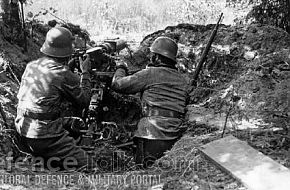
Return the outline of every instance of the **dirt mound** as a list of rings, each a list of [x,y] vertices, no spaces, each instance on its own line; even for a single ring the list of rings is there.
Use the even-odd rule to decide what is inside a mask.
[[[32,60],[40,56],[40,51],[39,53],[40,46],[36,43],[34,38],[28,39],[28,51],[24,53],[24,48],[19,46],[13,41],[6,40],[10,36],[9,31],[10,29],[0,23],[1,32],[0,33],[0,100],[2,104],[8,120],[9,124],[13,123],[13,117],[17,111],[15,106],[16,102],[16,94],[15,94],[18,90],[19,86],[18,82],[21,80],[21,76],[24,70],[27,63]],[[2,117],[0,121],[1,126],[3,126]],[[42,36],[43,40],[45,38]]]
[[[2,116],[0,118],[0,138],[1,144],[0,149],[1,157],[4,155],[9,155],[13,157],[20,155],[16,148],[12,142],[11,136],[13,132],[10,127],[13,127],[14,118],[16,114],[16,105],[17,101],[16,94],[19,88],[19,81],[27,63],[32,60],[37,58],[40,54],[39,49],[40,47],[36,40],[39,40],[43,42],[44,36],[39,34],[37,38],[29,38],[27,42],[28,48],[27,52],[24,51],[24,47],[21,47],[18,42],[20,42],[22,37],[15,34],[15,28],[10,28],[0,22],[0,100],[1,106],[4,112],[9,128],[5,127],[4,122]]]
[[[202,104],[206,107],[213,108],[217,112],[227,112],[230,106],[235,106],[231,110],[232,115],[236,114],[241,119],[261,118],[268,123],[274,122],[278,125],[285,127],[289,124],[289,117],[290,113],[289,106],[290,97],[289,92],[290,86],[290,35],[281,29],[266,25],[230,26],[221,25],[218,32],[198,80],[197,85],[191,93],[191,103],[198,104]],[[181,24],[176,26],[171,26],[146,36],[133,56],[137,66],[144,67],[149,59],[149,47],[154,40],[160,36],[167,36],[173,38],[179,45],[178,59],[180,72],[183,72],[190,78],[215,25],[209,25],[205,26],[199,25]]]
[[[255,25],[236,27],[222,25],[219,30],[197,82],[197,86],[193,88],[190,99],[193,105],[188,106],[188,119],[193,122],[189,126],[188,134],[196,139],[202,138],[204,134],[212,134],[212,138],[220,138],[223,127],[226,126],[230,133],[247,142],[252,146],[278,162],[289,168],[289,151],[290,99],[290,35],[281,29],[264,25]],[[178,42],[179,49],[178,58],[180,71],[190,78],[213,29],[213,25],[204,26],[183,24],[176,26],[172,26],[149,35],[142,41],[139,48],[134,54],[136,65],[144,67],[149,58],[149,47],[156,38],[162,35],[171,37]],[[201,159],[201,166],[206,163],[204,168],[206,172],[200,171],[188,172],[189,178],[184,175],[186,170],[182,170],[182,175],[170,172],[166,174],[172,178],[165,186],[169,188],[190,183],[193,188],[197,184],[202,188],[204,179],[216,189],[231,189],[239,189],[238,185],[226,176],[220,175],[216,167],[209,167],[209,163]],[[167,156],[178,157],[181,153],[175,153],[173,148]],[[218,127],[219,131],[216,135],[212,130],[212,126]],[[195,156],[187,151],[184,151],[186,155]],[[203,131],[202,126],[211,126]],[[177,181],[180,176],[182,176],[183,181]],[[188,144],[179,142],[184,147]],[[199,178],[193,177],[195,172]],[[203,145],[211,140],[202,142]]]

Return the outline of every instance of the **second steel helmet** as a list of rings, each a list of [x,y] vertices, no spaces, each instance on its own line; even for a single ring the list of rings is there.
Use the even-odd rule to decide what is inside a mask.
[[[63,27],[54,27],[47,32],[45,41],[43,45],[40,50],[43,53],[49,56],[58,57],[66,57],[70,56],[73,52],[72,41],[73,43],[74,38],[69,30]]]
[[[158,37],[152,44],[150,48],[150,50],[151,52],[159,54],[164,56],[176,62],[176,58],[178,47],[175,41],[170,38],[166,37]]]

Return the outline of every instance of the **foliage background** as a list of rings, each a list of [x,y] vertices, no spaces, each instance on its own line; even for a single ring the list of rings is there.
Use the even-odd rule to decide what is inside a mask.
[[[171,25],[176,25],[182,23],[201,24],[203,25],[213,23],[217,20],[219,14],[223,12],[225,16],[223,22],[225,24],[235,25],[236,24],[243,24],[255,22],[265,24],[273,25],[283,29],[290,33],[290,0],[201,0],[197,1],[193,0],[147,0],[145,1],[139,0],[63,0],[59,1],[55,0],[20,0],[26,4],[25,11],[30,18],[46,22],[52,19],[58,18],[63,21],[78,24],[83,28],[89,31],[92,36],[100,36],[125,35],[134,36],[139,35],[140,37]],[[0,20],[3,12],[9,10],[9,4],[10,0],[0,0]]]
[[[41,15],[36,18],[46,22],[50,19],[57,19],[53,16],[57,16],[67,22],[72,22],[88,30],[92,36],[104,36],[138,34],[141,38],[145,35],[160,29],[164,29],[167,25],[176,25],[180,23],[206,24],[215,23],[221,12],[224,12],[225,16],[223,23],[228,24],[234,24],[234,20],[237,18],[243,17],[250,11],[251,6],[244,7],[243,11],[237,12],[235,7],[228,7],[226,0],[202,0],[198,1],[186,0],[111,0],[61,0],[51,0],[47,1],[43,0],[32,1],[34,2],[29,1],[25,9],[27,13],[31,12],[35,15],[41,10],[52,7],[57,11],[52,14]]]

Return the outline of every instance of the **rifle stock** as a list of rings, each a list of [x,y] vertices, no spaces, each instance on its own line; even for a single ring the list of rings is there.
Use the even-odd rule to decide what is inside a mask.
[[[217,33],[218,28],[223,15],[223,13],[222,12],[217,23],[215,26],[214,30],[212,32],[209,40],[203,52],[200,60],[197,66],[193,75],[191,85],[194,85],[196,82],[198,78],[200,72],[202,68],[203,64],[205,61],[208,53],[212,44]]]

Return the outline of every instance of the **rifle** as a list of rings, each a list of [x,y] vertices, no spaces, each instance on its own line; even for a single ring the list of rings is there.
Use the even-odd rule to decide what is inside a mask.
[[[212,32],[209,40],[204,51],[203,52],[200,60],[196,68],[192,78],[191,85],[193,86],[195,85],[198,78],[200,72],[208,54],[211,46],[217,33],[218,28],[223,15],[223,13],[221,13],[221,14],[216,25],[215,26],[214,30]]]

